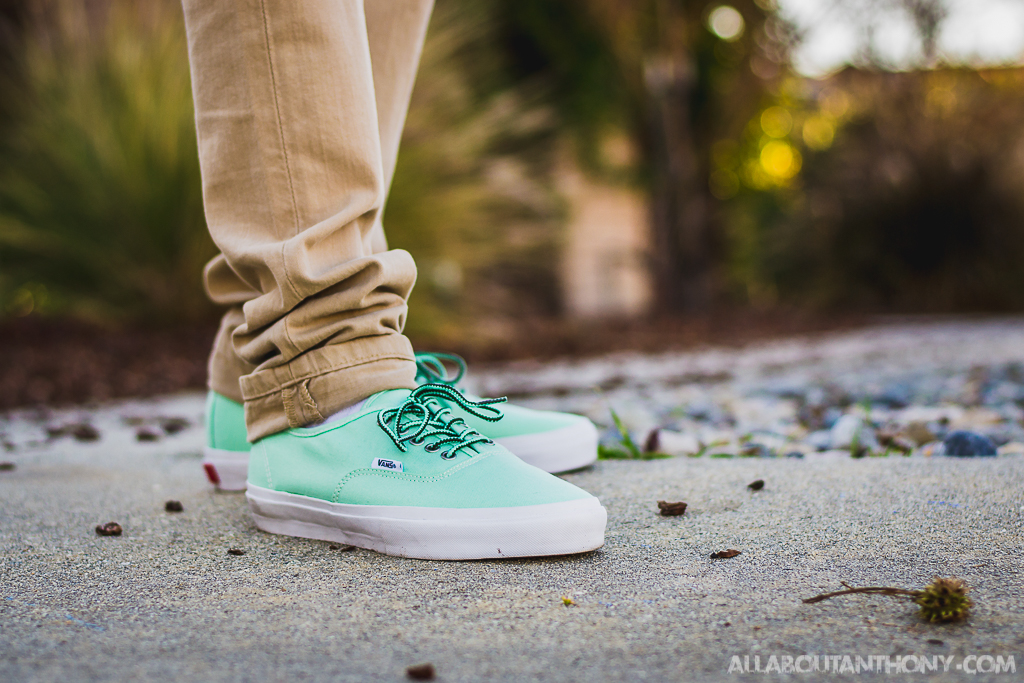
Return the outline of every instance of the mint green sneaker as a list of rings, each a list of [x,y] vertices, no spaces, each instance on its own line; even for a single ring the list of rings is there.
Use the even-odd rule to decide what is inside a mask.
[[[460,560],[572,554],[595,550],[603,545],[607,513],[595,497],[568,483],[527,464],[465,423],[464,414],[490,424],[501,420],[503,412],[493,405],[504,399],[470,401],[449,385],[427,384],[414,390],[400,389],[381,392],[369,398],[358,413],[339,423],[287,430],[264,438],[252,445],[246,495],[254,521],[259,528],[272,533],[345,543],[395,556],[441,560]]]
[[[497,423],[490,423],[462,410],[457,404],[450,404],[450,408],[472,428],[503,446],[527,463],[551,473],[565,472],[590,465],[597,460],[598,431],[586,417],[558,412],[533,410],[509,404],[503,405],[504,418]],[[246,435],[243,406],[211,390],[208,395],[206,411],[207,442],[202,463],[209,481],[222,491],[240,491],[245,489],[250,447]],[[465,374],[466,364],[461,357],[449,354],[421,353],[416,355],[418,384],[436,383],[456,387]],[[454,376],[449,376],[443,361],[452,362],[458,369]],[[479,402],[481,398],[467,395],[470,401]]]
[[[240,491],[245,489],[250,449],[247,437],[243,405],[210,390],[207,397],[206,414],[207,445],[204,450],[203,467],[210,482],[220,490],[227,491]]]
[[[551,473],[565,472],[588,466],[596,462],[599,437],[596,427],[586,417],[560,412],[534,410],[506,403],[502,409],[504,417],[499,423],[489,424],[469,414],[463,414],[455,404],[451,406],[455,415],[463,417],[468,425],[505,447],[525,462]],[[456,387],[466,373],[466,362],[456,354],[416,353],[417,383],[438,383]],[[458,368],[454,376],[449,376],[444,364],[447,360]],[[464,394],[471,401],[480,401],[480,397]]]

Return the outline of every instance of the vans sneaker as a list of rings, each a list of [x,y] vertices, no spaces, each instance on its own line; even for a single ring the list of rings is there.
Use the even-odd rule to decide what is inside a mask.
[[[500,421],[499,399],[472,401],[447,384],[428,384],[411,391],[406,389],[383,391],[369,398],[358,413],[342,422],[284,431],[261,439],[252,446],[246,496],[256,525],[267,532],[350,544],[392,555],[421,559],[456,560],[573,554],[594,550],[603,545],[606,512],[597,499],[582,490],[523,462],[503,447],[466,424],[465,414],[488,424]]]
[[[457,403],[447,405],[472,428],[503,446],[526,462],[548,472],[555,473],[573,470],[593,464],[597,457],[598,431],[586,417],[559,412],[534,410],[510,404],[503,404],[504,418],[496,423],[490,423],[462,410]],[[239,491],[245,489],[250,446],[246,438],[243,406],[211,390],[208,395],[206,411],[207,443],[204,454],[203,466],[210,482],[222,491]],[[461,381],[466,369],[465,361],[456,355],[421,353],[416,355],[418,384],[439,383],[454,387]],[[454,363],[458,369],[454,376],[449,376],[443,361]],[[470,401],[479,402],[479,397],[465,395]]]
[[[596,461],[599,436],[596,427],[587,418],[577,415],[552,411],[540,411],[505,403],[502,408],[505,417],[497,423],[489,424],[470,414],[461,412],[457,405],[450,406],[455,414],[464,418],[469,426],[504,446],[524,461],[547,472],[556,473],[578,469],[592,464]],[[418,353],[416,357],[418,383],[440,383],[456,387],[466,372],[465,360],[455,354]],[[454,376],[449,376],[443,361],[452,362],[458,368]],[[480,397],[464,394],[471,401],[480,401]]]
[[[203,467],[210,482],[220,490],[229,491],[245,490],[250,448],[247,438],[243,405],[210,390],[207,397],[206,414],[207,445],[204,450]]]

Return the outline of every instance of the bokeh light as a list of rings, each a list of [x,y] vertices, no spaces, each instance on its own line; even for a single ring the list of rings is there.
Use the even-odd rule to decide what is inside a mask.
[[[767,135],[774,138],[782,138],[789,134],[792,129],[793,123],[792,116],[788,110],[780,106],[774,106],[767,109],[762,113],[760,121],[762,130]]]
[[[708,17],[708,27],[715,35],[724,40],[729,41],[734,41],[738,39],[742,36],[744,30],[745,24],[741,14],[733,7],[726,5],[722,5],[713,10]]]
[[[767,174],[777,180],[789,180],[799,172],[802,164],[802,159],[799,154],[789,143],[779,140],[773,140],[764,146],[759,157],[760,165]]]
[[[827,149],[832,145],[834,139],[835,131],[834,126],[830,120],[823,116],[811,116],[804,122],[802,130],[802,135],[804,143],[811,149],[819,151]]]

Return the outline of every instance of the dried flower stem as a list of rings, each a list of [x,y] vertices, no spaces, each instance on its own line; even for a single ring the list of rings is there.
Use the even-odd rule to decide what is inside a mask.
[[[818,595],[811,598],[804,599],[803,602],[808,604],[815,603],[838,596],[862,593],[873,594],[877,594],[915,598],[921,594],[921,591],[910,590],[893,587],[862,587],[860,588],[849,588],[845,590],[837,591]]]
[[[802,600],[805,604],[815,603],[838,596],[853,594],[875,594],[911,598],[920,608],[921,617],[930,622],[944,622],[959,621],[967,618],[973,602],[967,595],[969,589],[966,583],[960,579],[935,577],[933,581],[922,590],[911,590],[894,587],[865,587],[855,588],[842,581],[845,590],[822,594]]]

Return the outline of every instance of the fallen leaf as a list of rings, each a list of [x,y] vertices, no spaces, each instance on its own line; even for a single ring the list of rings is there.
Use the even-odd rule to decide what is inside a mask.
[[[765,483],[762,479],[758,479],[748,484],[747,488],[753,491],[758,491],[764,488]]]
[[[564,606],[571,606],[577,604],[570,597],[566,596],[561,596],[561,600]]]
[[[661,516],[679,516],[684,514],[687,508],[687,503],[683,502],[668,502],[659,500],[657,503]]]
[[[713,559],[724,559],[734,557],[742,553],[740,551],[733,549],[728,549],[721,551],[712,553],[710,556]]]

